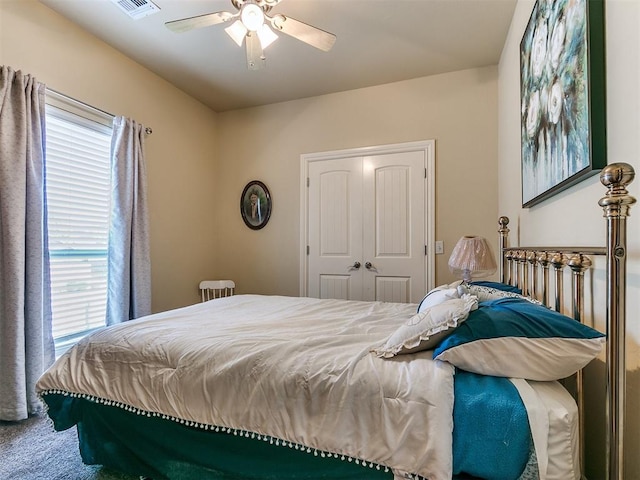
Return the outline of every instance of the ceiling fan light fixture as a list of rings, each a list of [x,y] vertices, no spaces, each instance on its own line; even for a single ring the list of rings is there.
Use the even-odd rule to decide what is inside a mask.
[[[261,28],[257,32],[258,37],[260,41],[262,48],[265,49],[270,45],[276,40],[278,39],[278,35],[266,24],[263,24]]]
[[[235,13],[225,11],[221,11],[165,22],[166,27],[175,32],[183,32],[198,28],[206,27],[223,23],[227,23],[226,32],[239,47],[246,46],[247,62],[249,69],[256,70],[265,66],[264,50],[278,38],[278,33],[282,33],[323,51],[328,52],[336,41],[335,35],[303,22],[281,14],[269,15],[272,8],[282,0],[229,0],[235,9]],[[151,1],[149,0],[126,0],[130,1]]]
[[[250,31],[259,31],[264,24],[264,20],[265,18],[263,10],[257,5],[253,3],[247,3],[243,5],[240,16],[242,22],[246,28]]]
[[[238,20],[229,26],[230,27],[225,28],[225,32],[232,38],[237,45],[241,47],[246,36],[248,32],[247,28],[245,26],[242,21]]]

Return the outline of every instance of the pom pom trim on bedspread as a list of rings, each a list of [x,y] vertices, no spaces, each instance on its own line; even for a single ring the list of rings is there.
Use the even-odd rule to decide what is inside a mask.
[[[39,398],[52,394],[83,399],[108,406],[113,406],[138,415],[149,417],[155,417],[171,421],[188,426],[219,433],[225,433],[264,441],[276,446],[287,447],[325,458],[335,458],[378,470],[384,470],[384,472],[392,472],[391,468],[387,466],[342,454],[325,451],[277,438],[272,436],[230,427],[211,425],[184,419],[156,412],[146,411],[121,402],[107,399],[88,394],[77,393],[54,389],[39,392]],[[410,480],[428,480],[416,474],[402,474],[403,478]]]

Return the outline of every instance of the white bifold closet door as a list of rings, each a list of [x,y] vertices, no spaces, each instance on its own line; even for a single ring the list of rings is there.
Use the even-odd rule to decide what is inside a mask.
[[[312,297],[355,300],[401,302],[418,302],[424,295],[426,287],[425,190],[425,151],[403,152],[309,162],[308,203],[308,295]]]

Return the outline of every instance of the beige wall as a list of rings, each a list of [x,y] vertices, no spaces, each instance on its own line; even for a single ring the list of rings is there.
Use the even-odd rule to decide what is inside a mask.
[[[255,108],[219,113],[218,175],[216,183],[223,246],[217,260],[221,274],[236,279],[240,293],[299,295],[300,154],[431,139],[436,140],[436,238],[445,241],[445,255],[437,255],[436,284],[452,280],[445,262],[460,235],[473,233],[491,238],[497,246],[497,68],[489,67],[458,72]],[[239,214],[239,198],[245,183],[254,179],[264,181],[272,193],[274,206],[271,220],[262,230],[252,231],[245,226]]]
[[[153,299],[153,311],[159,311],[198,301],[197,282],[216,269],[213,252],[217,246],[217,212],[214,207],[216,195],[214,187],[217,114],[160,78],[34,0],[1,0],[0,5],[0,63],[33,75],[50,88],[113,114],[131,117],[154,130],[146,142],[150,216]]]
[[[499,167],[500,189],[499,199],[500,213],[510,216],[513,236],[520,239],[520,244],[560,244],[605,245],[605,222],[597,202],[605,192],[597,176],[584,181],[541,204],[529,209],[522,209],[520,191],[519,82],[519,44],[534,4],[532,0],[520,0],[517,6],[499,67]],[[606,0],[607,115],[608,163],[624,161],[631,164],[640,172],[640,3],[635,0]],[[637,413],[640,409],[640,324],[638,320],[640,288],[640,211],[637,206],[632,212],[629,222],[627,330],[627,420],[625,425],[626,445],[625,479],[640,478],[640,458],[636,450],[640,442],[640,419]],[[587,371],[586,386],[588,405],[586,433],[588,438],[587,451],[587,474],[590,479],[604,478],[603,403],[604,382],[603,363],[596,360]],[[604,266],[599,263],[596,268],[593,301],[600,312],[603,308]],[[636,180],[629,191],[639,199],[640,181]],[[603,327],[603,317],[601,313],[594,319],[599,326]]]

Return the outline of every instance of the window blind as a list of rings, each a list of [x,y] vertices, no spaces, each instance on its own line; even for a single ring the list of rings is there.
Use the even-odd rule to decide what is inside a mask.
[[[110,166],[111,118],[95,118],[95,112],[88,109],[85,116],[81,105],[67,106],[59,102],[54,106],[48,96],[46,110],[46,178],[48,221],[48,232],[51,266],[51,281],[53,333],[57,345],[81,336],[94,329],[105,325],[107,283],[107,256],[110,208]]]

